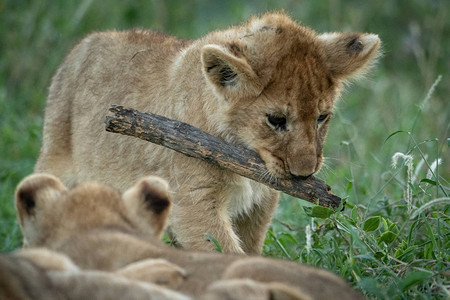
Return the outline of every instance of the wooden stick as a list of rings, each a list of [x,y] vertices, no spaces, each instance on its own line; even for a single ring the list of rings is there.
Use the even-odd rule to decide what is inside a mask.
[[[151,113],[143,113],[133,109],[117,105],[112,105],[109,110],[115,116],[107,116],[105,121],[106,125],[106,131],[132,136],[175,150],[188,156],[197,158],[235,173],[259,182],[290,195],[327,207],[337,208],[342,199],[331,193],[330,188],[324,181],[313,176],[304,179],[298,177],[287,179],[274,179],[267,175],[267,170],[264,162],[257,153],[249,149],[227,143],[191,125]]]

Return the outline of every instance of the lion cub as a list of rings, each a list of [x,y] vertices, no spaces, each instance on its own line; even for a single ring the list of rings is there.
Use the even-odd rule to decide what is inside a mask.
[[[193,298],[157,285],[141,282],[148,278],[141,278],[141,281],[131,280],[115,273],[91,270],[80,270],[66,255],[43,248],[27,248],[8,254],[0,254],[0,299],[11,300],[98,300],[123,299],[136,300],[152,299],[163,300],[188,300]],[[207,288],[198,299],[207,300],[239,300],[244,299],[273,300],[306,300],[311,299],[294,288],[278,283],[272,283],[266,284],[247,279],[235,279],[218,281]],[[148,271],[152,271],[154,265],[148,265]]]
[[[175,300],[188,300],[192,298],[174,291],[152,284],[128,279],[113,273],[90,270],[80,270],[69,258],[62,254],[42,248],[22,249],[12,254],[0,254],[0,299],[9,300],[82,300],[86,299],[93,300],[128,299],[142,300],[146,299]]]
[[[127,188],[140,178],[152,174],[165,178],[173,189],[174,206],[169,217],[170,231],[177,243],[185,248],[213,251],[214,246],[202,237],[207,231],[220,242],[225,252],[260,254],[266,231],[278,202],[278,192],[253,181],[167,149],[134,138],[106,132],[104,128],[105,117],[111,104],[118,104],[161,115],[189,123],[228,142],[244,145],[258,152],[267,165],[270,174],[260,174],[277,178],[296,176],[308,176],[318,171],[322,163],[322,147],[333,112],[334,101],[339,97],[344,82],[365,72],[374,62],[379,54],[380,40],[376,34],[344,33],[319,34],[308,28],[301,26],[282,13],[270,13],[252,18],[246,23],[226,30],[213,32],[198,40],[186,41],[144,30],[100,32],[89,35],[74,47],[54,76],[46,106],[42,148],[34,172],[50,173],[60,178],[68,186],[87,180],[94,180],[113,185],[122,189]]]
[[[183,269],[183,281],[176,285],[179,291],[190,296],[201,296],[205,291],[219,299],[221,294],[226,300],[227,295],[242,295],[258,291],[271,299],[279,299],[272,295],[289,295],[295,299],[333,299],[337,293],[343,299],[361,299],[360,295],[348,286],[343,280],[329,272],[291,262],[259,257],[251,257],[226,254],[186,251],[175,249],[161,243],[158,238],[165,227],[171,203],[167,183],[158,177],[148,177],[140,181],[122,195],[119,191],[108,186],[90,182],[81,184],[68,191],[56,177],[49,175],[35,174],[24,179],[17,188],[15,201],[21,227],[24,237],[24,244],[30,247],[47,247],[52,250],[66,254],[78,266],[83,269],[107,271],[127,270],[127,277],[145,281],[145,264],[150,263],[147,268],[152,269],[154,259],[163,259]]]

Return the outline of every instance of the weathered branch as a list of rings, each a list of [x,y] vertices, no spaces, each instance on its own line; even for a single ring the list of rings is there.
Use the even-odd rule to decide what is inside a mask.
[[[270,187],[296,197],[327,207],[338,208],[341,199],[330,192],[330,187],[322,180],[311,176],[305,179],[300,178],[282,179],[274,179],[267,175],[267,170],[263,161],[255,151],[227,143],[191,125],[154,114],[140,112],[136,110],[113,104],[109,109],[115,116],[107,116],[105,122],[107,131],[136,137],[175,150],[188,156],[197,158],[264,184]]]

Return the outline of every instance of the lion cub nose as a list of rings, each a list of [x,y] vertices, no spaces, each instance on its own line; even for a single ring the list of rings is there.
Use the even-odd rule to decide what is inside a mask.
[[[288,160],[289,171],[292,175],[297,176],[304,177],[308,177],[315,173],[316,169],[317,161],[317,157],[314,155],[306,155],[299,158],[298,158],[294,160]]]

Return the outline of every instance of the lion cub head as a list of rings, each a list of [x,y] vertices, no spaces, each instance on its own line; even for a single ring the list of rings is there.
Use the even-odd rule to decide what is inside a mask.
[[[16,189],[16,198],[15,202],[24,239],[24,246],[35,247],[44,246],[52,248],[59,242],[77,233],[96,228],[111,228],[139,235],[150,239],[159,238],[166,225],[169,209],[171,204],[169,196],[167,183],[159,177],[147,177],[141,180],[137,184],[122,195],[118,190],[108,186],[90,182],[81,184],[69,190],[61,183],[59,179],[51,175],[41,174],[34,174],[23,179]]]
[[[257,151],[265,162],[271,175],[278,178],[294,176],[308,176],[320,170],[323,159],[322,147],[333,112],[333,106],[342,89],[343,83],[366,72],[379,55],[380,41],[377,35],[357,33],[331,33],[319,35],[310,29],[299,25],[282,13],[272,13],[251,20],[243,26],[212,33],[207,40],[208,44],[202,48],[203,73],[217,98],[223,103],[222,121],[226,126],[219,125],[219,129],[228,139],[236,139],[240,142]]]

